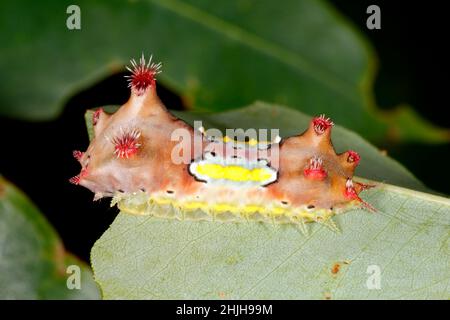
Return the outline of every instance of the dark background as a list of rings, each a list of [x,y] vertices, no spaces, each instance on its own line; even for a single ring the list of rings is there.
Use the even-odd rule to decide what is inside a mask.
[[[449,90],[449,47],[446,43],[450,33],[445,2],[439,1],[429,1],[425,2],[405,1],[330,0],[340,12],[347,16],[359,30],[363,32],[373,45],[378,56],[379,67],[374,88],[378,107],[388,109],[404,103],[408,104],[426,119],[437,125],[446,128],[450,127],[448,94]],[[426,145],[416,143],[404,145],[379,145],[380,148],[385,148],[390,156],[398,160],[430,188],[446,194],[450,194],[450,170],[446,167],[450,160],[450,144]],[[369,30],[366,26],[366,20],[369,15],[365,13],[367,8],[371,3],[379,6],[381,10],[381,30]]]
[[[61,117],[51,122],[33,123],[0,118],[0,133],[3,137],[0,164],[4,176],[18,186],[32,199],[58,231],[68,249],[88,262],[91,247],[114,219],[118,209],[109,207],[109,198],[92,203],[93,194],[87,189],[70,185],[67,179],[79,172],[79,166],[72,156],[72,150],[84,150],[89,143],[84,122],[84,113],[86,109],[109,104],[122,104],[128,99],[129,91],[125,83],[124,73],[120,73],[105,79],[88,90],[80,93],[69,100]],[[370,1],[332,0],[331,3],[367,36],[378,54],[379,68],[375,86],[375,93],[378,106],[389,109],[403,103],[409,104],[430,121],[443,127],[450,127],[450,122],[445,113],[447,106],[447,94],[448,50],[445,44],[448,38],[444,2],[415,3],[404,1]],[[400,161],[428,186],[442,193],[450,194],[450,170],[446,169],[450,161],[450,144],[432,145],[411,144],[399,146],[383,145],[390,156]],[[381,7],[381,30],[367,30],[366,25],[366,9],[372,3]],[[157,90],[164,103],[174,108],[184,109],[180,98],[160,85]]]

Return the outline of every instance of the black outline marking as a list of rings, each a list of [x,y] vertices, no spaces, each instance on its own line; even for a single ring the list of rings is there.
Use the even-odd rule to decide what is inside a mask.
[[[195,181],[203,183],[208,184],[208,182],[207,180],[203,180],[198,178],[197,177],[195,174],[191,172],[191,170],[190,166],[196,161],[195,159],[191,159],[191,161],[187,166],[187,170],[189,174],[189,175],[193,177]],[[203,153],[202,155],[202,159],[200,160],[204,160],[203,157]]]

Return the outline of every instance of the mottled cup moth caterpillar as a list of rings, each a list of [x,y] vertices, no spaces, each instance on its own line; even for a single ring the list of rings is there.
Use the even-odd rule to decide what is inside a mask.
[[[320,222],[336,230],[332,216],[358,206],[373,208],[359,197],[359,193],[370,186],[352,181],[354,171],[360,160],[360,156],[352,150],[337,155],[329,138],[334,123],[323,115],[313,118],[307,130],[301,134],[284,139],[277,137],[270,141],[258,141],[253,138],[247,141],[237,141],[228,137],[222,138],[212,137],[206,134],[203,128],[195,129],[171,114],[156,95],[156,76],[160,71],[161,64],[147,63],[143,56],[139,62],[131,61],[129,81],[131,92],[130,99],[113,114],[107,114],[100,109],[94,113],[93,123],[95,135],[86,152],[75,151],[74,156],[82,165],[81,173],[70,180],[73,184],[82,185],[95,193],[95,198],[112,197],[112,205],[116,204],[125,213],[157,216],[163,218],[226,221],[259,221],[271,223],[290,223],[298,225],[305,231],[305,222]],[[182,131],[183,139],[173,140],[174,132]],[[173,158],[178,154],[183,160]]]

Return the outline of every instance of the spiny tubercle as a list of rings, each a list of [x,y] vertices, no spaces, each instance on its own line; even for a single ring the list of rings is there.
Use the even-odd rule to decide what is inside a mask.
[[[139,142],[139,137],[141,136],[141,132],[137,129],[126,129],[120,128],[120,132],[117,136],[113,137],[111,142],[113,143],[115,148],[114,153],[118,158],[129,158],[137,153],[141,145]]]
[[[160,73],[162,64],[160,63],[152,63],[152,55],[147,64],[143,53],[138,63],[133,59],[131,62],[132,67],[125,67],[131,72],[131,76],[125,76],[128,78],[129,84],[128,86],[139,95],[144,94],[147,89],[152,86],[155,86],[156,79],[156,75]]]

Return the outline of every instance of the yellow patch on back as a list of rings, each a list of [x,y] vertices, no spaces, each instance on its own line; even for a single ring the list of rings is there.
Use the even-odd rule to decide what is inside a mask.
[[[207,176],[212,179],[223,179],[240,182],[251,181],[263,182],[271,178],[272,174],[264,168],[260,168],[248,169],[237,165],[223,166],[219,164],[209,163],[197,165],[197,173]]]

